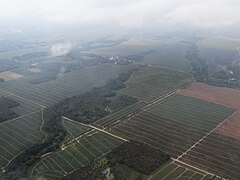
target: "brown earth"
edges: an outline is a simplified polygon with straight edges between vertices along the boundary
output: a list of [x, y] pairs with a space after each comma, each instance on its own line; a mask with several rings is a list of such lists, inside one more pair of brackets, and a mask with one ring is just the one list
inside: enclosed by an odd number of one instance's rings
[[225, 121], [220, 127], [215, 130], [215, 134], [216, 133], [229, 137], [239, 140], [240, 140], [240, 110], [239, 110], [236, 112]]
[[14, 73], [10, 71], [4, 71], [6, 72], [1, 72], [0, 74], [0, 78], [1, 78], [5, 81], [11, 80], [14, 79], [21, 78], [22, 76], [22, 75]]
[[137, 46], [141, 46], [146, 45], [145, 43], [139, 40], [132, 38], [129, 39], [129, 40], [122, 43], [120, 44], [123, 45]]
[[27, 70], [33, 73], [38, 73], [42, 71], [41, 69], [37, 68], [31, 68]]
[[226, 106], [238, 109], [240, 108], [240, 90], [223, 87], [219, 87], [208, 85], [204, 83], [196, 83], [191, 86], [178, 92], [178, 94], [186, 96], [188, 96], [212, 102]]

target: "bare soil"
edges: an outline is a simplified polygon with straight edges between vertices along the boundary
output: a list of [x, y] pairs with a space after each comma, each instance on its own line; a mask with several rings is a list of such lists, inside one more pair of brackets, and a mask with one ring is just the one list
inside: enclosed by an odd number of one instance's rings
[[240, 110], [238, 110], [238, 111], [228, 118], [220, 127], [215, 130], [215, 134], [216, 133], [229, 137], [239, 140], [240, 140], [240, 130], [239, 132], [240, 126]]
[[41, 69], [37, 68], [31, 68], [27, 70], [33, 73], [38, 73], [42, 71]]
[[178, 92], [178, 94], [182, 95], [187, 96], [193, 97], [211, 102], [238, 109], [240, 108], [240, 90], [223, 87], [219, 87], [208, 85], [204, 83], [196, 83], [191, 86]]
[[20, 78], [22, 77], [22, 75], [14, 73], [10, 71], [4, 71], [6, 72], [1, 72], [0, 74], [0, 78], [4, 79], [4, 81], [7, 81]]

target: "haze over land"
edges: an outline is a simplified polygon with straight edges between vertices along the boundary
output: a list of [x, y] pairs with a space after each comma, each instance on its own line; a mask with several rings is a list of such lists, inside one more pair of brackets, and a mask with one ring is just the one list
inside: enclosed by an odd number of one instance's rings
[[154, 180], [191, 179], [218, 180], [223, 179], [235, 180], [240, 179], [240, 26], [240, 0], [92, 0], [0, 0], [0, 180], [41, 180], [85, 180], [101, 179]]

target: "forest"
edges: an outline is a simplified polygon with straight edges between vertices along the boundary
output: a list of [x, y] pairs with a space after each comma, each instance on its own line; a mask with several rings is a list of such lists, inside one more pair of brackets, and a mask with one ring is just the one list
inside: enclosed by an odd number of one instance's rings
[[126, 87], [125, 83], [130, 76], [134, 71], [131, 71], [126, 73], [122, 73], [116, 78], [108, 81], [103, 87], [95, 88], [87, 92], [86, 92], [79, 96], [68, 98], [54, 106], [55, 111], [60, 115], [65, 116], [71, 119], [84, 123], [90, 124], [103, 117], [115, 111], [128, 106], [132, 104], [137, 102], [137, 100], [127, 95], [118, 95], [112, 90], [116, 90]]
[[14, 118], [18, 116], [19, 115], [10, 109], [13, 108], [20, 105], [19, 104], [19, 103], [12, 100], [3, 96], [1, 96], [0, 99], [0, 123], [10, 119]]

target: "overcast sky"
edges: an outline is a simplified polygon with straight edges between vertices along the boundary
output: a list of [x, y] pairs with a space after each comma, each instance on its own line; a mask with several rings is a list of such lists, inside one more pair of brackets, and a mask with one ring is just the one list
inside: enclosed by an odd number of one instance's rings
[[161, 26], [166, 25], [173, 25], [186, 24], [203, 28], [227, 28], [233, 26], [240, 26], [240, 0], [0, 0], [0, 22], [17, 22], [30, 23], [34, 21], [58, 23], [64, 25], [71, 25], [85, 23], [93, 24], [110, 23], [125, 27], [136, 28], [141, 28], [146, 25], [153, 24]]

